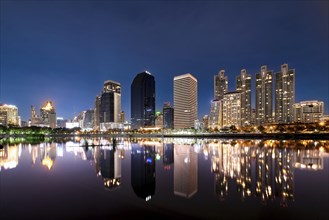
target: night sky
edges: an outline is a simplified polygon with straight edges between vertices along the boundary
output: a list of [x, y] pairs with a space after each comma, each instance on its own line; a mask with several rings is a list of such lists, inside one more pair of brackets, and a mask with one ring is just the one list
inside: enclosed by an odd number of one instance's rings
[[[328, 112], [328, 83], [328, 64], [329, 38], [328, 34], [329, 6], [328, 1], [250, 1], [173, 2], [153, 1], [93, 1], [1, 1], [0, 82], [0, 102], [17, 105], [23, 120], [28, 120], [30, 116], [30, 105], [34, 105], [38, 109], [47, 100], [52, 100], [56, 107], [57, 115], [70, 119], [81, 111], [93, 107], [95, 96], [101, 92], [104, 80], [112, 80], [122, 83], [122, 108], [126, 113], [126, 119], [130, 120], [130, 86], [136, 74], [148, 69], [156, 78], [156, 109], [160, 110], [166, 101], [173, 103], [173, 76], [191, 72], [198, 80], [198, 91], [199, 117], [209, 113], [210, 101], [213, 97], [213, 77], [221, 69], [225, 69], [229, 79], [229, 91], [235, 90], [235, 78], [242, 68], [246, 68], [248, 73], [252, 74], [252, 80], [255, 85], [255, 73], [259, 71], [261, 65], [266, 65], [275, 72], [280, 70], [280, 64], [287, 63], [296, 70], [296, 102], [304, 100], [321, 100], [325, 102], [326, 115]], [[254, 87], [252, 93], [252, 103], [255, 99]]]

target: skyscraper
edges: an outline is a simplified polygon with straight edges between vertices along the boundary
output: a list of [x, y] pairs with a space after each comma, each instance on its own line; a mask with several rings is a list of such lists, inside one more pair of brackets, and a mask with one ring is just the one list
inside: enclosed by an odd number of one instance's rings
[[241, 93], [239, 92], [229, 92], [225, 94], [224, 93], [223, 102], [223, 126], [224, 126], [228, 127], [233, 125], [237, 127], [240, 127], [241, 125]]
[[95, 103], [95, 108], [94, 112], [95, 118], [94, 128], [97, 129], [99, 128], [104, 131], [110, 129], [121, 128], [120, 124], [121, 102], [121, 87], [120, 83], [110, 80], [104, 81], [103, 89], [101, 95], [96, 96]]
[[268, 70], [266, 65], [265, 65], [261, 67], [261, 71], [260, 72], [256, 74], [256, 125], [260, 125], [273, 122], [272, 111], [273, 113], [272, 106], [272, 79], [273, 71], [269, 70]]
[[178, 76], [174, 77], [174, 128], [189, 128], [194, 126], [194, 121], [197, 120], [198, 113], [197, 90], [197, 79], [189, 73]]
[[246, 69], [242, 69], [240, 74], [236, 79], [236, 90], [241, 93], [241, 125], [243, 126], [252, 124], [251, 123], [251, 75], [246, 73]]
[[222, 105], [220, 100], [212, 100], [211, 102], [211, 106], [209, 120], [209, 127], [213, 129], [220, 129], [222, 126]]
[[293, 122], [293, 118], [292, 109], [293, 105], [295, 102], [295, 70], [293, 69], [288, 69], [288, 64], [284, 64], [282, 65], [281, 66], [281, 71], [276, 73], [275, 84], [275, 122], [278, 123], [289, 123]]
[[51, 101], [47, 101], [43, 107], [41, 107], [40, 111], [40, 115], [42, 119], [43, 124], [52, 128], [56, 128], [56, 113], [55, 108], [52, 102]]
[[226, 92], [228, 92], [228, 77], [223, 74], [225, 74], [225, 70], [220, 70], [218, 74], [214, 76], [214, 100], [221, 100]]
[[171, 107], [169, 102], [168, 102], [164, 104], [163, 109], [163, 128], [171, 129], [174, 128], [174, 109]]
[[153, 127], [155, 124], [155, 78], [149, 72], [145, 71], [146, 72], [139, 73], [134, 79], [131, 85], [131, 129], [138, 129], [141, 127]]

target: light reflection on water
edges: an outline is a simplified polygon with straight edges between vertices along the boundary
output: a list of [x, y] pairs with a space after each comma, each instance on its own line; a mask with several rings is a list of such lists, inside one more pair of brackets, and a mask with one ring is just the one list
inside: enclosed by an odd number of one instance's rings
[[[51, 143], [6, 145], [0, 152], [0, 168], [2, 181], [6, 176], [6, 172], [13, 171], [20, 166], [20, 160], [29, 160], [32, 166], [24, 169], [29, 173], [33, 169], [46, 169], [51, 173], [56, 167], [57, 163], [63, 162], [58, 158], [67, 159], [68, 164], [72, 164], [74, 160], [88, 161], [93, 167], [96, 178], [101, 178], [103, 185], [103, 189], [111, 193], [124, 186], [125, 191], [132, 190], [135, 198], [139, 198], [139, 202], [152, 202], [159, 191], [164, 191], [154, 203], [167, 209], [179, 209], [165, 203], [169, 194], [174, 198], [173, 204], [181, 205], [182, 201], [178, 198], [202, 200], [205, 205], [188, 212], [193, 216], [199, 211], [207, 212], [207, 218], [216, 218], [221, 216], [212, 209], [215, 200], [207, 194], [209, 188], [205, 189], [205, 185], [212, 186], [212, 195], [220, 202], [228, 204], [234, 201], [234, 207], [241, 208], [241, 203], [250, 201], [250, 207], [259, 213], [259, 205], [265, 207], [278, 203], [280, 208], [295, 212], [306, 199], [296, 195], [296, 187], [301, 188], [306, 180], [303, 174], [309, 177], [309, 172], [326, 172], [313, 182], [329, 182], [323, 176], [328, 177], [328, 153], [328, 141], [294, 141], [254, 140], [250, 141], [240, 140], [212, 140], [190, 139], [138, 139], [134, 140], [122, 139], [75, 139], [64, 143]], [[313, 217], [316, 212], [319, 218], [328, 217], [328, 213], [322, 209], [316, 210], [317, 205], [322, 206], [327, 204], [314, 204], [314, 210], [308, 214]], [[317, 193], [322, 197], [321, 201], [328, 204], [328, 190], [319, 188]], [[184, 204], [181, 210], [194, 208], [193, 204]], [[15, 181], [3, 187], [11, 187], [15, 187]], [[1, 213], [6, 217], [6, 210], [1, 206]], [[172, 187], [157, 188], [164, 185], [172, 185]], [[295, 172], [299, 173], [298, 182], [295, 176]], [[22, 157], [22, 152], [26, 152], [26, 157]], [[130, 179], [129, 183], [122, 178]], [[162, 178], [169, 174], [169, 178]], [[94, 178], [87, 181], [96, 181]], [[197, 217], [206, 217], [202, 215]]]

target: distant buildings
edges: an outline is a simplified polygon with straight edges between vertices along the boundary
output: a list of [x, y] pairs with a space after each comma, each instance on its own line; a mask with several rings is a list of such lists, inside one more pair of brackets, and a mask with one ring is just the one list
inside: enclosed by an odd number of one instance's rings
[[237, 127], [241, 127], [241, 93], [239, 92], [229, 92], [225, 94], [224, 93], [223, 102], [223, 127], [229, 127], [233, 125]]
[[92, 109], [87, 110], [83, 111], [78, 115], [77, 120], [79, 124], [79, 127], [84, 130], [91, 130], [93, 129], [94, 119], [94, 110]]
[[268, 70], [266, 65], [265, 65], [261, 67], [261, 71], [260, 72], [256, 74], [256, 121], [257, 125], [267, 124], [273, 122], [272, 113], [273, 112], [272, 105], [273, 100], [272, 96], [272, 92], [273, 78], [272, 80], [273, 75], [273, 71], [269, 70]]
[[184, 128], [189, 128], [194, 127], [194, 121], [197, 120], [198, 112], [197, 88], [197, 79], [189, 73], [178, 76], [174, 77], [174, 127], [179, 129]]
[[104, 82], [103, 90], [100, 96], [96, 97], [95, 101], [94, 120], [95, 120], [94, 127], [103, 131], [111, 129], [123, 128], [120, 117], [121, 111], [121, 87], [120, 83], [110, 80]]
[[174, 109], [171, 107], [169, 102], [168, 102], [164, 104], [163, 109], [163, 128], [167, 129], [171, 129], [174, 128]]
[[19, 126], [19, 122], [18, 109], [16, 106], [12, 105], [4, 104], [0, 104], [0, 125], [9, 126], [7, 125]]
[[47, 127], [56, 128], [57, 122], [56, 111], [54, 106], [52, 102], [50, 101], [46, 101], [46, 102], [40, 109], [40, 115], [38, 115], [36, 111], [34, 106], [31, 106], [31, 117], [30, 121], [31, 121], [30, 125], [33, 126]]
[[163, 113], [159, 112], [156, 112], [155, 127], [159, 128], [163, 128]]
[[292, 110], [293, 120], [294, 122], [309, 123], [320, 122], [320, 121], [324, 114], [324, 102], [315, 100], [311, 101], [304, 101], [297, 103], [294, 104]]
[[155, 127], [155, 78], [149, 72], [145, 71], [146, 72], [139, 73], [134, 79], [131, 85], [131, 129], [138, 129], [142, 127]]
[[281, 66], [281, 71], [276, 73], [275, 82], [275, 122], [278, 123], [292, 123], [293, 121], [293, 116], [292, 109], [293, 105], [295, 102], [295, 70], [293, 69], [288, 69], [288, 64], [284, 64], [282, 65]]
[[246, 69], [242, 69], [240, 74], [236, 79], [236, 91], [240, 92], [241, 94], [241, 125], [243, 126], [250, 125], [251, 123], [251, 75], [246, 73]]

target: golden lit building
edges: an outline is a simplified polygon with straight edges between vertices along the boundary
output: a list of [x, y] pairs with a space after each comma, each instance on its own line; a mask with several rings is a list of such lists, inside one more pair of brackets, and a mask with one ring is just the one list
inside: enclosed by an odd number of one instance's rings
[[0, 104], [0, 125], [5, 125], [3, 126], [12, 125], [19, 126], [18, 108], [16, 106], [12, 105], [4, 104]]
[[43, 107], [41, 107], [40, 112], [42, 120], [45, 125], [47, 125], [52, 128], [56, 128], [56, 113], [55, 108], [52, 102], [51, 101], [47, 101]]
[[320, 101], [314, 100], [312, 101], [304, 101], [297, 103], [296, 102], [293, 106], [293, 112], [294, 122], [309, 123], [320, 122], [324, 112], [324, 102]]
[[223, 117], [222, 122], [223, 120], [223, 126], [229, 127], [233, 125], [237, 127], [240, 127], [241, 125], [241, 93], [239, 92], [231, 92], [224, 94], [223, 101]]

